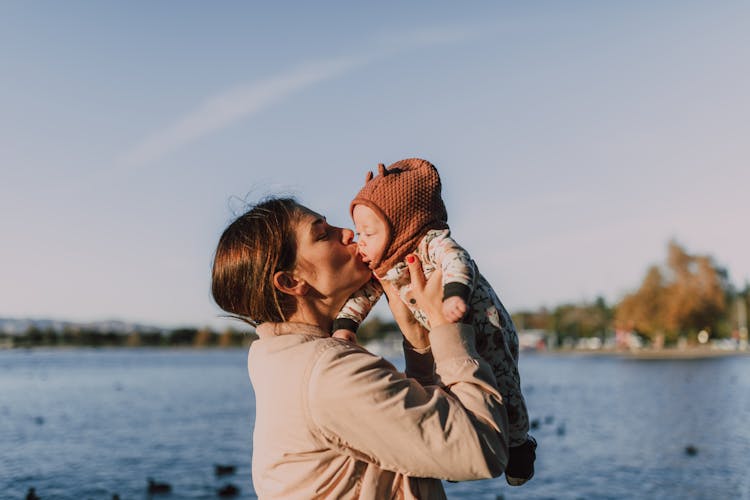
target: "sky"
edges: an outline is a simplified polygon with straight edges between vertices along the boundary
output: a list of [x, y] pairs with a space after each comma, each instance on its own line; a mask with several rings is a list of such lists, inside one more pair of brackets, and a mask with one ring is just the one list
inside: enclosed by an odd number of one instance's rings
[[88, 321], [115, 319], [164, 326], [231, 326], [210, 297], [210, 272], [215, 246], [223, 229], [251, 203], [271, 194], [291, 194], [338, 225], [351, 227], [347, 205], [363, 184], [366, 172], [408, 157], [423, 157], [439, 167], [452, 234], [470, 253], [510, 311], [604, 298], [613, 303], [638, 287], [648, 267], [665, 261], [668, 241], [673, 238], [693, 253], [710, 254], [740, 288], [750, 279], [750, 232], [748, 228], [750, 176], [750, 4], [742, 1], [673, 1], [405, 2], [43, 2], [8, 1], [0, 3], [0, 317]]

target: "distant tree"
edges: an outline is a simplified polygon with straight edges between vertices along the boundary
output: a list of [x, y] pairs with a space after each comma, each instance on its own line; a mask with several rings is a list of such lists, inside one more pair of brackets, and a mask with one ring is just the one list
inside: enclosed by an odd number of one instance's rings
[[383, 321], [379, 316], [374, 316], [367, 319], [359, 328], [357, 332], [358, 342], [364, 343], [370, 340], [383, 337], [388, 333], [400, 331], [397, 324], [393, 321]]
[[167, 341], [167, 337], [160, 332], [141, 332], [139, 336], [141, 341], [141, 344], [145, 346], [159, 346], [164, 345]]
[[80, 336], [81, 332], [79, 327], [67, 326], [63, 329], [62, 336], [62, 343], [68, 345], [80, 345]]
[[170, 345], [192, 345], [197, 332], [196, 328], [178, 328], [171, 331], [168, 336], [168, 341]]
[[663, 312], [666, 306], [665, 281], [661, 271], [657, 266], [651, 266], [648, 271], [639, 289], [634, 293], [625, 296], [616, 309], [615, 320], [619, 327], [637, 331], [652, 339], [666, 331], [666, 325]]
[[258, 338], [255, 333], [247, 333], [233, 329], [230, 327], [225, 330], [222, 333], [218, 338], [218, 343], [219, 347], [236, 347], [243, 346]]
[[41, 345], [44, 338], [44, 332], [40, 329], [32, 325], [26, 330], [25, 335], [25, 344], [30, 347], [33, 346], [37, 346]]
[[78, 345], [87, 346], [99, 347], [112, 344], [110, 335], [108, 334], [102, 333], [94, 329], [86, 327], [80, 329], [78, 340]]
[[193, 344], [196, 347], [205, 347], [216, 343], [216, 334], [207, 328], [203, 328], [198, 330], [195, 336]]
[[670, 330], [681, 332], [694, 332], [705, 328], [710, 329], [714, 328], [721, 315], [725, 312], [726, 307], [727, 273], [713, 263], [710, 257], [698, 255], [690, 256], [677, 243], [671, 242], [669, 250], [669, 266], [672, 271], [673, 279], [672, 286], [668, 289], [667, 312], [667, 325]]
[[232, 345], [233, 331], [234, 330], [227, 328], [219, 337], [218, 345], [221, 347], [229, 347]]
[[557, 332], [563, 338], [567, 337], [575, 339], [582, 337], [602, 337], [610, 327], [612, 315], [612, 311], [606, 304], [603, 298], [599, 297], [594, 303], [574, 304], [566, 304], [557, 307], [552, 314], [552, 323], [553, 331]]
[[126, 346], [131, 347], [137, 347], [141, 345], [142, 341], [141, 336], [138, 331], [133, 331], [128, 334], [126, 341]]
[[517, 329], [522, 330], [541, 330], [550, 331], [554, 330], [554, 319], [553, 315], [545, 306], [536, 311], [520, 311], [512, 314], [513, 321]]
[[632, 328], [654, 339], [661, 334], [671, 342], [681, 335], [694, 334], [700, 330], [718, 331], [726, 311], [727, 297], [730, 291], [730, 287], [726, 270], [716, 265], [711, 257], [706, 255], [691, 255], [675, 241], [670, 241], [668, 247], [668, 256], [666, 266], [661, 267], [655, 266], [650, 267], [643, 282], [637, 291], [626, 296], [617, 307], [616, 320], [619, 325]]

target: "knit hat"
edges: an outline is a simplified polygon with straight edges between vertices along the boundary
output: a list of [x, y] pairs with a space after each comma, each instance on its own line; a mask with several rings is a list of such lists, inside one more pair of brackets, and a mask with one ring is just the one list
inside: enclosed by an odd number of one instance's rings
[[378, 277], [383, 277], [387, 271], [403, 260], [410, 253], [415, 252], [420, 239], [431, 229], [448, 229], [446, 208], [441, 197], [441, 182], [436, 167], [426, 160], [415, 158], [400, 160], [386, 168], [383, 164], [379, 164], [377, 177], [371, 172], [367, 173], [365, 185], [351, 202], [350, 211], [353, 215], [355, 205], [364, 205], [370, 208], [385, 221], [389, 231], [386, 247], [380, 260], [371, 262], [370, 267]]

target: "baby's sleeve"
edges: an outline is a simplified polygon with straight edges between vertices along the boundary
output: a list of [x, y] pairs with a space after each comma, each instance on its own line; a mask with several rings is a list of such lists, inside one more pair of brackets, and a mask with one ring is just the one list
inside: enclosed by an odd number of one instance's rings
[[356, 332], [359, 326], [364, 320], [383, 293], [382, 285], [374, 277], [349, 297], [334, 321], [333, 328], [334, 332], [339, 329], [344, 329]]
[[442, 269], [443, 300], [453, 296], [458, 296], [468, 302], [473, 290], [476, 277], [476, 267], [469, 254], [446, 231], [431, 238], [427, 243], [427, 250], [430, 261]]

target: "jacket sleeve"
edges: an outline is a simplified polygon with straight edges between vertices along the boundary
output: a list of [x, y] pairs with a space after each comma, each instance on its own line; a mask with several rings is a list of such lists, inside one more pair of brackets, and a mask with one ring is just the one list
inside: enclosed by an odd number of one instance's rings
[[333, 331], [340, 329], [346, 329], [355, 332], [367, 316], [379, 299], [383, 293], [382, 285], [374, 278], [373, 278], [358, 290], [348, 299], [335, 319], [333, 325]]
[[405, 372], [407, 377], [414, 378], [423, 386], [435, 384], [435, 379], [434, 360], [430, 346], [423, 348], [416, 348], [410, 345], [408, 342], [404, 341], [402, 345], [404, 353], [405, 365]]
[[361, 349], [341, 343], [323, 350], [313, 368], [309, 381], [308, 408], [312, 425], [329, 445], [342, 453], [377, 465], [382, 468], [414, 477], [428, 477], [458, 481], [496, 477], [504, 471], [508, 455], [507, 430], [507, 414], [490, 368], [474, 351], [472, 327], [466, 325], [450, 324], [433, 329], [430, 334], [431, 350], [442, 385], [423, 386], [399, 372], [388, 362]]
[[442, 269], [443, 299], [453, 296], [459, 296], [468, 302], [473, 291], [476, 274], [475, 265], [469, 255], [446, 231], [428, 237], [427, 246], [427, 253], [431, 262]]

